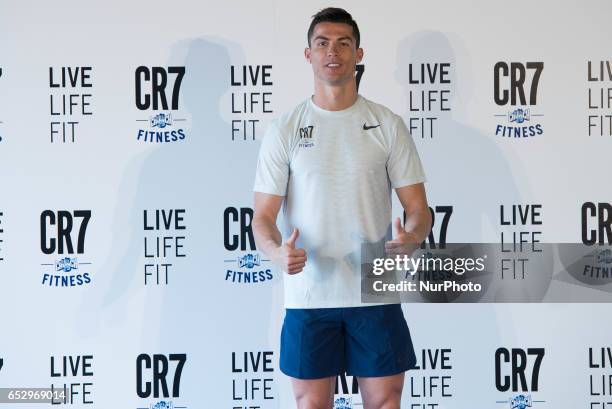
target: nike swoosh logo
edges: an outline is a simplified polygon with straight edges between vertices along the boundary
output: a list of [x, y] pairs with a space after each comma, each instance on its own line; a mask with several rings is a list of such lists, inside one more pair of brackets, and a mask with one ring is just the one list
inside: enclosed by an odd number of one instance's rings
[[363, 130], [368, 130], [379, 127], [380, 125], [380, 124], [373, 126], [367, 126], [365, 122], [363, 125]]

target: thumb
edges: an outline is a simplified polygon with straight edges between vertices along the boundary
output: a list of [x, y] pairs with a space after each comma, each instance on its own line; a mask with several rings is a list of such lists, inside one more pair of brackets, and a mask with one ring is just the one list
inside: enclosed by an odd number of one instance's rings
[[401, 222], [399, 217], [397, 217], [394, 224], [395, 228], [396, 236], [398, 236], [405, 231], [404, 230], [403, 226], [401, 226]]
[[293, 231], [289, 237], [286, 242], [290, 247], [295, 248], [295, 243], [299, 235], [299, 230], [296, 228], [294, 228]]

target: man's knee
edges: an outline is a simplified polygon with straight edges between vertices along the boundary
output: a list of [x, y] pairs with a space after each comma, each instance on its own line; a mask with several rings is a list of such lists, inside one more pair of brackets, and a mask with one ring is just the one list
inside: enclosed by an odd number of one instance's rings
[[298, 409], [332, 409], [332, 399], [327, 398], [323, 398], [312, 394], [306, 394], [301, 396], [298, 396], [296, 400]]
[[389, 399], [387, 400], [380, 406], [376, 409], [400, 409], [400, 399], [399, 397], [396, 399]]
[[293, 381], [294, 393], [298, 409], [332, 409], [333, 403], [333, 383], [336, 379], [331, 377], [327, 379], [312, 380], [308, 381], [294, 379]]
[[401, 392], [392, 392], [383, 396], [379, 396], [371, 397], [369, 400], [364, 402], [364, 409], [400, 409], [401, 401]]

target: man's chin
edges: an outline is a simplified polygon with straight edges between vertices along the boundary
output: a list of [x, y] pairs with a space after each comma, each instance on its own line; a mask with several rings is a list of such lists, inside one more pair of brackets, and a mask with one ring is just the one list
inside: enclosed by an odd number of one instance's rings
[[335, 76], [324, 76], [320, 78], [323, 83], [330, 86], [340, 86], [344, 85], [351, 80], [351, 77], [343, 76], [337, 76], [333, 75]]

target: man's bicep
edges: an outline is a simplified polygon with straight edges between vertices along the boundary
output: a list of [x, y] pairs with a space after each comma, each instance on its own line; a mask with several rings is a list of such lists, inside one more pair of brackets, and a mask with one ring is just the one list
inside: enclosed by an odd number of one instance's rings
[[403, 120], [398, 116], [396, 126], [395, 133], [392, 134], [391, 139], [390, 149], [387, 162], [387, 171], [392, 187], [397, 189], [399, 187], [422, 183], [426, 181], [424, 170], [414, 142]]
[[269, 219], [275, 221], [282, 205], [285, 196], [283, 196], [255, 191], [254, 194], [254, 218], [262, 218]]
[[263, 139], [259, 152], [253, 190], [259, 192], [281, 196], [285, 195], [289, 178], [289, 157], [287, 143], [278, 129], [274, 124], [271, 124], [268, 129]]

